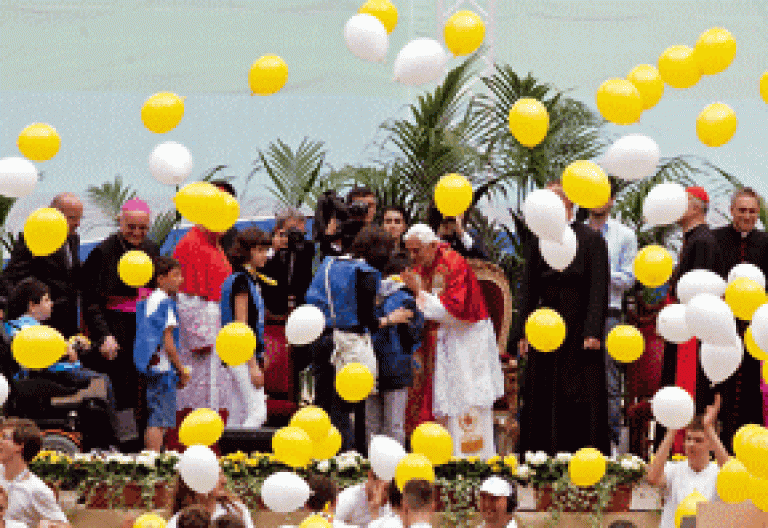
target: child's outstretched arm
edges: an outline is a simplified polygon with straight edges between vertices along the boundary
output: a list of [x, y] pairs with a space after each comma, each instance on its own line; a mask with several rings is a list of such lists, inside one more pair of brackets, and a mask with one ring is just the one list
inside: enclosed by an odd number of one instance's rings
[[706, 436], [714, 453], [717, 464], [720, 468], [731, 458], [727, 450], [716, 431], [715, 425], [721, 405], [721, 398], [720, 394], [715, 394], [714, 403], [707, 407], [702, 422], [704, 426]]

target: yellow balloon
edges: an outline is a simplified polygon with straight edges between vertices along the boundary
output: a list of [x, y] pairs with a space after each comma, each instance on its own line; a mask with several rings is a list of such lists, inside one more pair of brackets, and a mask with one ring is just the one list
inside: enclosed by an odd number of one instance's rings
[[60, 149], [61, 139], [56, 129], [50, 125], [43, 123], [34, 123], [24, 128], [19, 135], [17, 141], [17, 145], [21, 153], [28, 159], [32, 161], [47, 161], [54, 157]]
[[766, 72], [760, 77], [759, 87], [759, 91], [762, 98], [764, 102], [768, 103], [768, 72]]
[[767, 301], [765, 289], [758, 283], [755, 280], [744, 277], [740, 277], [735, 279], [727, 285], [725, 292], [725, 301], [729, 306], [737, 318], [747, 321], [751, 320], [754, 313], [757, 309]]
[[174, 93], [166, 92], [161, 92], [153, 95], [146, 100], [143, 105], [141, 111], [141, 119], [147, 129], [155, 133], [165, 133], [175, 128], [180, 122], [184, 114], [184, 98], [180, 97]]
[[585, 487], [594, 485], [601, 480], [605, 473], [606, 469], [606, 461], [604, 456], [597, 450], [593, 448], [582, 448], [575, 453], [569, 462], [568, 468], [570, 480], [574, 485]]
[[249, 73], [249, 84], [253, 95], [271, 95], [281, 90], [287, 82], [288, 76], [288, 68], [286, 63], [281, 57], [273, 55], [266, 55], [261, 57], [253, 63]]
[[754, 341], [751, 330], [751, 326], [747, 328], [747, 329], [744, 335], [744, 344], [747, 352], [755, 358], [761, 361], [765, 361], [768, 360], [768, 354], [760, 348]]
[[413, 479], [420, 479], [432, 483], [435, 479], [434, 469], [432, 464], [428, 458], [421, 454], [411, 453], [402, 458], [395, 468], [395, 478], [396, 484], [401, 492], [407, 482]]
[[473, 194], [471, 185], [465, 177], [459, 174], [445, 174], [438, 182], [435, 187], [434, 194], [435, 204], [439, 211], [446, 217], [455, 217], [461, 215], [467, 210], [471, 203]]
[[351, 402], [356, 402], [366, 399], [373, 389], [375, 381], [372, 373], [366, 366], [359, 363], [350, 363], [345, 366], [337, 374], [335, 380], [335, 387], [337, 392], [342, 399]]
[[757, 478], [753, 475], [750, 480], [749, 489], [749, 498], [754, 505], [763, 512], [768, 512], [768, 479]]
[[433, 465], [441, 465], [447, 463], [453, 454], [453, 441], [450, 434], [444, 427], [439, 424], [431, 422], [420, 424], [413, 432], [411, 438], [411, 448], [414, 453], [422, 454], [428, 458]]
[[732, 62], [735, 56], [737, 46], [735, 40], [730, 32], [725, 29], [716, 27], [708, 30], [701, 34], [695, 46], [695, 54], [699, 69], [702, 74], [709, 75], [717, 74], [725, 70]]
[[529, 315], [525, 324], [525, 333], [527, 341], [537, 350], [541, 352], [550, 352], [555, 350], [561, 346], [565, 339], [566, 333], [566, 328], [565, 323], [560, 314], [553, 310], [548, 308], [539, 308]]
[[601, 167], [590, 161], [579, 160], [572, 163], [565, 168], [562, 177], [562, 189], [570, 200], [581, 207], [592, 209], [601, 207], [609, 201], [611, 190], [610, 182], [607, 175]]
[[657, 287], [665, 284], [671, 275], [674, 268], [674, 261], [668, 251], [663, 247], [656, 245], [650, 245], [643, 248], [636, 256], [634, 260], [633, 267], [636, 279], [642, 284], [648, 287]]
[[326, 519], [322, 516], [318, 514], [313, 514], [304, 519], [299, 526], [299, 528], [332, 528], [332, 524]]
[[238, 201], [228, 193], [220, 191], [218, 196], [211, 201], [211, 207], [215, 208], [214, 213], [203, 222], [201, 222], [204, 227], [213, 232], [224, 233], [234, 225], [239, 218], [240, 208]]
[[62, 358], [67, 353], [67, 343], [61, 333], [47, 325], [35, 325], [23, 328], [16, 334], [11, 344], [12, 355], [20, 366], [30, 369], [44, 369], [52, 365]]
[[127, 252], [119, 259], [117, 272], [120, 278], [126, 285], [133, 287], [141, 287], [146, 285], [152, 278], [154, 270], [152, 259], [144, 252], [140, 250], [132, 250]]
[[698, 63], [693, 49], [684, 45], [676, 45], [668, 48], [662, 53], [658, 60], [658, 69], [661, 77], [665, 83], [675, 88], [687, 88], [696, 84], [701, 79], [701, 74]]
[[394, 5], [388, 0], [367, 0], [360, 8], [358, 13], [363, 14], [369, 14], [379, 19], [386, 29], [388, 33], [391, 33], [396, 27], [398, 20], [398, 11]]
[[716, 488], [719, 496], [724, 502], [733, 504], [742, 502], [749, 499], [749, 494], [750, 476], [743, 464], [736, 459], [730, 459], [720, 470], [717, 477]]
[[640, 92], [633, 83], [625, 79], [610, 79], [601, 84], [596, 95], [596, 101], [597, 107], [603, 117], [610, 122], [620, 125], [629, 125], [639, 122], [643, 109], [643, 100]]
[[735, 133], [738, 125], [738, 120], [734, 112], [728, 105], [721, 103], [712, 103], [703, 109], [696, 119], [696, 130], [697, 136], [701, 142], [708, 146], [713, 147], [720, 146], [730, 141]]
[[191, 412], [185, 417], [180, 426], [178, 436], [181, 443], [186, 446], [199, 445], [209, 446], [215, 444], [220, 438], [224, 429], [224, 423], [220, 415], [216, 412], [207, 408], [198, 408]]
[[736, 458], [743, 463], [743, 459], [745, 454], [745, 448], [748, 437], [752, 434], [761, 430], [761, 426], [757, 424], [746, 424], [738, 429], [733, 438], [733, 448]]
[[707, 502], [706, 498], [696, 490], [686, 497], [678, 506], [675, 512], [675, 524], [676, 528], [680, 528], [683, 516], [697, 516], [697, 505], [701, 502]]
[[68, 227], [66, 219], [62, 213], [56, 209], [52, 208], [42, 208], [35, 211], [26, 218], [23, 231], [25, 243], [30, 251], [35, 256], [47, 256], [57, 251], [65, 243], [68, 233]]
[[176, 194], [174, 198], [174, 202], [179, 213], [193, 223], [203, 225], [221, 208], [221, 204], [223, 192], [209, 182], [193, 182], [182, 187]]
[[467, 10], [463, 10], [455, 13], [447, 20], [444, 29], [444, 37], [447, 48], [456, 56], [468, 55], [478, 49], [484, 40], [485, 34], [485, 26], [483, 21], [478, 15], [471, 11]]
[[518, 142], [527, 147], [531, 148], [540, 144], [545, 138], [548, 132], [549, 122], [549, 117], [548, 112], [544, 105], [538, 100], [530, 98], [522, 98], [517, 100], [510, 110], [508, 119], [509, 123], [509, 130]]
[[326, 437], [318, 442], [313, 442], [313, 458], [317, 460], [326, 460], [335, 456], [341, 448], [342, 444], [342, 438], [338, 430], [333, 426], [331, 426]]
[[231, 322], [219, 330], [216, 340], [215, 345], [216, 352], [224, 363], [231, 366], [237, 366], [243, 364], [251, 359], [257, 346], [257, 340], [253, 331], [249, 325], [241, 322]]
[[640, 358], [644, 351], [644, 339], [642, 333], [633, 326], [629, 325], [618, 325], [609, 332], [606, 338], [606, 350], [615, 360], [625, 363], [630, 363]]
[[660, 100], [664, 92], [664, 82], [655, 66], [647, 64], [641, 64], [632, 69], [628, 75], [627, 78], [637, 89], [641, 96], [644, 111], [655, 106]]
[[304, 430], [315, 444], [326, 439], [331, 428], [331, 422], [329, 416], [322, 408], [315, 406], [307, 406], [297, 411], [291, 419], [290, 426], [298, 427]]
[[163, 518], [158, 515], [151, 513], [145, 513], [140, 516], [134, 521], [133, 528], [166, 528], [166, 522]]
[[762, 426], [751, 431], [744, 435], [742, 443], [741, 456], [739, 459], [753, 476], [764, 479], [768, 479], [768, 430]]
[[303, 429], [297, 427], [289, 426], [280, 429], [272, 436], [272, 446], [274, 454], [276, 460], [294, 468], [303, 468], [310, 462], [313, 450], [313, 446], [312, 441]]

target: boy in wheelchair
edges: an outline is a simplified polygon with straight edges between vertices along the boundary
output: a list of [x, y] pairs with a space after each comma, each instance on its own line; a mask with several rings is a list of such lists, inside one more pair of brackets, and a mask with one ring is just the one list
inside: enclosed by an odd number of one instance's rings
[[[8, 302], [7, 321], [3, 327], [1, 368], [11, 387], [11, 394], [4, 413], [35, 420], [41, 429], [68, 429], [82, 433], [85, 437], [82, 447], [104, 448], [115, 444], [115, 405], [110, 381], [107, 376], [81, 367], [77, 353], [88, 346], [87, 340], [81, 336], [71, 339], [67, 346], [67, 358], [41, 370], [29, 370], [21, 368], [12, 357], [10, 345], [14, 336], [25, 327], [41, 324], [49, 318], [53, 304], [46, 285], [33, 277], [22, 281], [13, 289]], [[105, 418], [110, 427], [104, 427]], [[79, 393], [83, 398], [73, 397]]]

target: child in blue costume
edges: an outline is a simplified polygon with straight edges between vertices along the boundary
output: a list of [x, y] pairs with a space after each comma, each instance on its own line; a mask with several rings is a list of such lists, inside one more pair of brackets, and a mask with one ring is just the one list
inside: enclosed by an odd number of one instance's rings
[[175, 299], [183, 280], [179, 262], [169, 257], [159, 257], [154, 261], [155, 275], [154, 283], [156, 288], [148, 298], [137, 303], [136, 320], [136, 336], [134, 344], [134, 360], [137, 370], [147, 377], [146, 401], [149, 414], [145, 439], [145, 445], [147, 449], [158, 452], [162, 449], [165, 434], [168, 429], [176, 427], [176, 392], [177, 384], [182, 388], [189, 380], [189, 373], [182, 365], [178, 355], [179, 342], [178, 313]]
[[[12, 338], [25, 327], [40, 325], [50, 317], [53, 306], [48, 286], [35, 278], [30, 277], [21, 281], [11, 292], [8, 305], [8, 322], [4, 323], [8, 336]], [[53, 381], [59, 381], [65, 385], [71, 385], [75, 382], [84, 380], [100, 379], [104, 381], [107, 392], [107, 399], [111, 416], [115, 417], [115, 404], [111, 381], [106, 375], [82, 367], [77, 355], [76, 347], [84, 347], [88, 346], [87, 339], [81, 336], [76, 336], [68, 343], [66, 360], [56, 362], [47, 369], [47, 376]], [[23, 368], [17, 376], [24, 378], [29, 377], [29, 372]]]
[[250, 228], [238, 233], [234, 243], [228, 255], [235, 271], [223, 284], [220, 305], [222, 326], [235, 322], [241, 322], [250, 326], [257, 338], [257, 345], [252, 358], [244, 364], [230, 367], [241, 395], [244, 411], [241, 423], [233, 423], [246, 428], [260, 427], [266, 419], [264, 388], [263, 360], [265, 315], [266, 311], [261, 288], [262, 283], [271, 286], [273, 281], [259, 272], [266, 263], [271, 242], [270, 237], [258, 228]]
[[378, 375], [378, 392], [370, 396], [366, 401], [366, 432], [368, 443], [374, 435], [388, 436], [406, 446], [405, 421], [405, 414], [408, 392], [408, 387], [412, 385], [413, 354], [420, 344], [425, 321], [424, 316], [418, 309], [412, 292], [407, 288], [398, 274], [406, 270], [409, 266], [408, 258], [399, 254], [393, 256], [386, 270], [387, 278], [382, 281], [377, 297], [376, 317], [386, 321], [391, 321], [396, 310], [405, 310], [414, 315], [407, 322], [383, 325], [373, 335], [373, 345], [379, 370]]

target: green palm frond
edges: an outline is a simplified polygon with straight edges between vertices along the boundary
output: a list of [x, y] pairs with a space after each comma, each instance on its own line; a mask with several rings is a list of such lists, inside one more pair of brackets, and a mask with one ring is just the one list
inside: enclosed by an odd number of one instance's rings
[[89, 201], [98, 208], [107, 218], [116, 223], [116, 219], [123, 205], [126, 201], [135, 197], [137, 193], [129, 186], [124, 184], [121, 175], [116, 175], [113, 182], [105, 182], [98, 186], [89, 186], [86, 190], [86, 194]]
[[327, 153], [324, 141], [315, 141], [305, 137], [295, 151], [282, 140], [278, 139], [264, 150], [259, 152], [260, 168], [266, 172], [271, 181], [272, 185], [269, 190], [281, 203], [287, 206], [298, 208], [305, 204], [313, 207], [317, 197], [330, 182], [320, 180], [320, 174], [326, 164], [325, 159]]
[[151, 225], [147, 235], [149, 238], [160, 246], [162, 246], [166, 239], [178, 222], [177, 215], [177, 211], [175, 210], [169, 210], [157, 215]]

